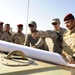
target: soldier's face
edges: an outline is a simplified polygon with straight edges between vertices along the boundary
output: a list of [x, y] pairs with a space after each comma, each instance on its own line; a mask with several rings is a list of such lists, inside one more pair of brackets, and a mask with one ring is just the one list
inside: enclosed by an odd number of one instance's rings
[[75, 20], [66, 20], [68, 21], [64, 21], [67, 28], [70, 30], [75, 27]]
[[18, 27], [18, 32], [20, 32], [24, 29], [22, 27]]
[[5, 32], [6, 31], [9, 31], [10, 30], [10, 26], [8, 26], [4, 27]]
[[3, 31], [3, 25], [0, 25], [0, 31]]
[[60, 28], [60, 23], [55, 23], [57, 24], [53, 24], [54, 29], [57, 30]]
[[36, 26], [29, 26], [31, 32], [34, 32], [36, 30]]

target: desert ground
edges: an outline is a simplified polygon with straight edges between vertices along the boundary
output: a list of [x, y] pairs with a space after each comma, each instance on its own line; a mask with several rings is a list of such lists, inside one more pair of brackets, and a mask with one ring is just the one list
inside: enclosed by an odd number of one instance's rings
[[52, 51], [53, 47], [53, 44], [52, 39], [48, 38], [46, 38], [46, 42], [49, 48], [49, 51]]

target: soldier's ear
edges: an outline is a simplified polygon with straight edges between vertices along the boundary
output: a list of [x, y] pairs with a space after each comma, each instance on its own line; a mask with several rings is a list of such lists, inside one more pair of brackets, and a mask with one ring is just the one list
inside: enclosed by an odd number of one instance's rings
[[75, 18], [74, 21], [75, 23]]
[[37, 26], [36, 27], [37, 29]]
[[57, 23], [62, 24], [60, 22]]

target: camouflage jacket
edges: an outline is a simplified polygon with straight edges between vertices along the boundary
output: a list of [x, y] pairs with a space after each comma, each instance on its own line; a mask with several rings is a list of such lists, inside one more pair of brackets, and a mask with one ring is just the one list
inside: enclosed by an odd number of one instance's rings
[[37, 44], [36, 42], [36, 46], [38, 46], [38, 47], [44, 43], [42, 39], [42, 37], [44, 37], [51, 38], [53, 42], [53, 52], [55, 52], [61, 54], [62, 50], [62, 46], [63, 36], [62, 38], [63, 33], [67, 30], [63, 28], [61, 28], [61, 31], [57, 31], [53, 30], [54, 31], [50, 30], [44, 31], [40, 31], [40, 37], [41, 37], [39, 41], [38, 42]]
[[20, 44], [20, 45], [24, 45], [25, 39], [25, 35], [22, 33], [18, 33], [18, 32], [12, 35], [12, 37], [13, 43]]
[[68, 31], [64, 33], [63, 38], [63, 50], [62, 54], [66, 57], [66, 56], [71, 55], [75, 52], [75, 26], [72, 30], [68, 30]]
[[0, 34], [0, 40], [3, 40], [8, 42], [12, 42], [12, 40], [11, 36], [9, 32], [5, 32], [5, 31], [1, 33]]

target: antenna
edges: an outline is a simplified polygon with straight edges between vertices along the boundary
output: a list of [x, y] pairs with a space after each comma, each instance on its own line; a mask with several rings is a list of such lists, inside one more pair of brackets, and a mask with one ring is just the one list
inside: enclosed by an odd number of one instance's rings
[[30, 0], [27, 0], [27, 15], [26, 26], [26, 37], [27, 35], [28, 24], [29, 12], [29, 8]]

